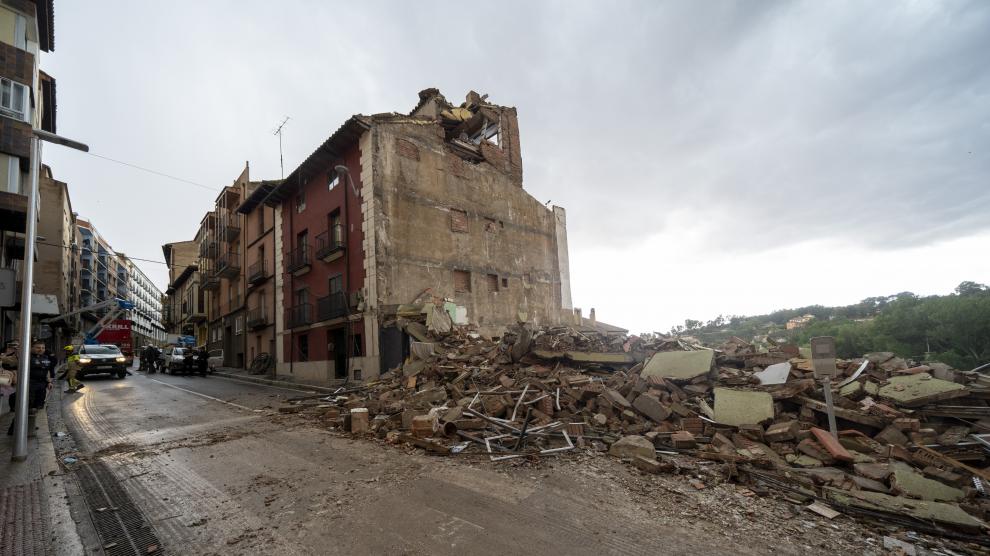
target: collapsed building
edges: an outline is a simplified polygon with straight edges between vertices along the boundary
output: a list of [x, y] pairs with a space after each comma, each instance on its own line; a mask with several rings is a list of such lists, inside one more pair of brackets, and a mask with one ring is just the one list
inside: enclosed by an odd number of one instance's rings
[[[317, 417], [332, 428], [423, 448], [432, 455], [481, 456], [492, 462], [539, 462], [541, 458], [600, 452], [625, 460], [647, 474], [679, 474], [696, 490], [728, 480], [743, 484], [751, 495], [770, 496], [828, 519], [843, 513], [885, 530], [920, 532], [984, 550], [990, 543], [986, 535], [990, 506], [990, 377], [979, 370], [961, 371], [939, 363], [918, 364], [886, 352], [835, 362], [836, 377], [828, 387], [835, 404], [830, 411], [823, 383], [815, 378], [815, 360], [803, 357], [797, 346], [777, 345], [763, 351], [736, 337], [715, 348], [695, 344], [683, 337], [630, 336], [577, 326], [514, 327], [499, 339], [488, 339], [469, 326], [433, 331], [424, 318], [411, 314], [398, 323], [417, 340], [406, 363], [371, 383], [293, 400], [279, 411]], [[838, 429], [830, 433], [827, 414], [832, 410]]]
[[[402, 313], [434, 314], [455, 324], [472, 324], [485, 334], [499, 334], [505, 327], [523, 321], [545, 326], [573, 318], [569, 281], [565, 209], [555, 206], [550, 209], [524, 190], [519, 127], [515, 108], [493, 104], [484, 96], [471, 91], [464, 102], [454, 106], [437, 89], [426, 89], [410, 114], [354, 115], [285, 178], [253, 192], [260, 202], [275, 208], [276, 307], [277, 373], [295, 381], [320, 383], [368, 379], [401, 365], [409, 353], [409, 335], [395, 323]], [[244, 253], [248, 266], [265, 253]]]

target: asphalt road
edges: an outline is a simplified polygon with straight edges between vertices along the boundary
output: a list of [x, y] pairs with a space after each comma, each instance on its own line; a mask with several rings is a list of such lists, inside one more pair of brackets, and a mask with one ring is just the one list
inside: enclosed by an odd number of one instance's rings
[[63, 414], [83, 458], [106, 462], [152, 525], [168, 552], [174, 554], [609, 554], [668, 554], [757, 553], [723, 538], [669, 525], [648, 516], [630, 494], [604, 478], [566, 468], [509, 468], [487, 463], [466, 463], [333, 433], [301, 416], [282, 417], [274, 411], [285, 398], [299, 396], [300, 392], [218, 378], [136, 374], [123, 380], [89, 378], [82, 393], [63, 396]]

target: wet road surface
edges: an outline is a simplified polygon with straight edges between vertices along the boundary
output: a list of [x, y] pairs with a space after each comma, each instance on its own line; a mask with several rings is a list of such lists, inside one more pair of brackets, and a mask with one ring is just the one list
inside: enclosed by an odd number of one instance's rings
[[666, 525], [647, 516], [623, 489], [589, 473], [551, 468], [513, 469], [485, 463], [465, 463], [337, 434], [303, 416], [281, 416], [275, 410], [283, 400], [306, 393], [210, 376], [205, 378], [136, 373], [123, 380], [89, 378], [82, 393], [62, 395], [62, 414], [84, 460], [106, 462], [171, 554], [522, 554], [669, 554], [756, 553], [728, 541]]

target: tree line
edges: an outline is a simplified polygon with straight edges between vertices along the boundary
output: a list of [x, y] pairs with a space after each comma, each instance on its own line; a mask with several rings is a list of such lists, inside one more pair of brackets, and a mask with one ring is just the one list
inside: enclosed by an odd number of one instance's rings
[[[688, 319], [683, 326], [675, 326], [670, 333], [692, 335], [709, 344], [717, 344], [733, 336], [758, 342], [765, 336], [772, 340], [805, 345], [814, 336], [835, 336], [838, 355], [843, 358], [854, 358], [873, 351], [891, 351], [901, 356], [923, 361], [940, 361], [964, 371], [990, 361], [990, 288], [983, 284], [967, 281], [962, 283], [949, 295], [918, 296], [908, 291], [889, 296], [867, 298], [856, 304], [839, 307], [812, 306], [776, 311], [767, 315], [751, 316], [720, 316], [708, 322]], [[804, 327], [786, 331], [787, 320], [804, 315], [814, 315], [813, 319]]]

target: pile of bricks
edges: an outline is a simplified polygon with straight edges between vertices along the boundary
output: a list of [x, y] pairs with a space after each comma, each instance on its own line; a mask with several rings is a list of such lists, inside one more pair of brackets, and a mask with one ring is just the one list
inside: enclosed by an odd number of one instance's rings
[[961, 372], [939, 364], [917, 365], [888, 353], [870, 354], [855, 360], [836, 362], [840, 375], [830, 382], [838, 431], [829, 430], [823, 383], [814, 378], [812, 363], [791, 346], [762, 353], [737, 338], [713, 350], [668, 336], [628, 337], [602, 334], [592, 329], [520, 327], [495, 340], [458, 327], [438, 338], [413, 321], [405, 328], [415, 340], [406, 364], [383, 375], [378, 381], [318, 401], [329, 423], [353, 433], [374, 435], [392, 442], [408, 442], [436, 454], [474, 454], [492, 461], [538, 459], [579, 450], [605, 452], [629, 462], [645, 473], [677, 472], [699, 477], [698, 470], [717, 470], [722, 479], [744, 480], [757, 492], [776, 491], [794, 501], [911, 524], [912, 528], [965, 535], [981, 531], [990, 510], [984, 491], [990, 483], [987, 452], [979, 433], [990, 432], [990, 382], [980, 373]]

